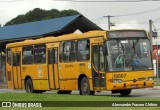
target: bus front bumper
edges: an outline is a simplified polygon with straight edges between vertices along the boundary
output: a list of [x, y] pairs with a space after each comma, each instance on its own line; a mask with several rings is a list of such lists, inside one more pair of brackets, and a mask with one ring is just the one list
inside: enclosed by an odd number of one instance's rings
[[150, 88], [154, 87], [154, 81], [137, 81], [135, 82], [131, 81], [127, 81], [129, 82], [116, 83], [112, 83], [108, 82], [107, 84], [107, 88], [106, 86], [107, 90], [112, 91], [113, 90], [117, 90], [132, 89], [146, 88]]

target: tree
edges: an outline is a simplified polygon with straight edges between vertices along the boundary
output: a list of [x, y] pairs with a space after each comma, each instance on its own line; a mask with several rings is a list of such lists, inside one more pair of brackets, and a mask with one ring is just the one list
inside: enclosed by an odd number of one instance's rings
[[5, 26], [10, 25], [12, 25], [24, 23], [37, 21], [51, 19], [59, 17], [67, 16], [76, 15], [74, 14], [79, 14], [79, 12], [71, 9], [67, 10], [64, 10], [60, 11], [56, 9], [47, 10], [39, 9], [41, 8], [36, 8], [32, 10], [23, 15], [19, 15], [16, 17], [12, 19], [5, 24]]

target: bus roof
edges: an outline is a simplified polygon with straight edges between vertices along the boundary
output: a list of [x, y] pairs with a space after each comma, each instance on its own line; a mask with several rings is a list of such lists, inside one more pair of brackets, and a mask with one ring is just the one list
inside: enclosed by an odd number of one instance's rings
[[33, 40], [31, 39], [25, 40], [20, 42], [10, 43], [5, 46], [8, 48], [21, 46], [30, 45], [38, 44], [47, 43], [58, 42], [63, 41], [77, 39], [89, 38], [91, 37], [104, 36], [106, 35], [106, 31], [101, 31], [97, 30], [95, 31], [90, 31], [85, 33], [79, 34], [74, 33], [70, 34], [66, 34], [61, 36], [56, 37], [52, 36], [45, 37]]
[[74, 33], [68, 34], [63, 35], [55, 37], [54, 36], [50, 36], [37, 39], [34, 40], [30, 39], [19, 42], [11, 43], [6, 45], [7, 48], [22, 46], [29, 45], [40, 44], [44, 43], [48, 43], [59, 42], [68, 40], [79, 39], [94, 37], [101, 36], [105, 38], [106, 39], [107, 39], [106, 34], [106, 32], [117, 31], [126, 31], [124, 30], [129, 31], [143, 31], [147, 32], [145, 30], [139, 29], [119, 29], [117, 30], [112, 30], [102, 31], [98, 30], [90, 31], [85, 33], [79, 34]]

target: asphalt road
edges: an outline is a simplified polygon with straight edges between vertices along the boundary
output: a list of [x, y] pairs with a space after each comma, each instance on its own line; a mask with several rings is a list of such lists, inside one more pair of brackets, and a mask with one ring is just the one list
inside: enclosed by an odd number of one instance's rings
[[[160, 88], [149, 88], [145, 89], [136, 89], [132, 90], [131, 95], [130, 93], [130, 97], [151, 97], [155, 98], [160, 97]], [[0, 89], [0, 93], [25, 93], [25, 90], [16, 90], [4, 89]], [[95, 95], [100, 96], [120, 96], [120, 94], [111, 94], [111, 91], [104, 91], [99, 93], [97, 92], [96, 91]], [[49, 94], [53, 93], [53, 94], [57, 92], [47, 91], [49, 92], [45, 92], [45, 94]], [[72, 91], [71, 95], [72, 94], [79, 94], [79, 92], [77, 91]]]

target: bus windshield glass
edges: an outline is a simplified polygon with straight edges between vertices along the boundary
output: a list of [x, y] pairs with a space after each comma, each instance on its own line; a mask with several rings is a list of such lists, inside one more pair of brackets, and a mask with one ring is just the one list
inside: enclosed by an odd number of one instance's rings
[[107, 58], [108, 64], [108, 71], [124, 71], [141, 70], [145, 70], [152, 69], [151, 49], [150, 44], [148, 39], [133, 38], [133, 39], [122, 40], [122, 39], [117, 40], [117, 39], [108, 40], [106, 44], [107, 44], [108, 52]]

